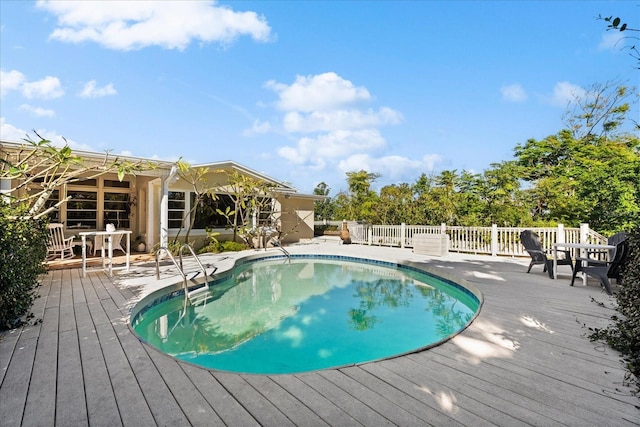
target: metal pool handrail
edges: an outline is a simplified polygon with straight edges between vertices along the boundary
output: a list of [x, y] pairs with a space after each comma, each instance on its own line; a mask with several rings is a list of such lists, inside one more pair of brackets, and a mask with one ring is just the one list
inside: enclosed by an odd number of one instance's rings
[[[186, 247], [187, 248], [193, 256], [200, 268], [204, 278], [206, 279], [207, 275], [206, 270], [193, 249], [189, 244], [183, 244], [180, 248], [179, 254], [180, 264], [181, 269], [182, 269], [183, 263], [183, 251]], [[214, 265], [214, 269], [212, 273], [212, 274], [218, 269]], [[191, 279], [195, 278], [197, 275], [196, 273]]]
[[179, 272], [183, 279], [183, 283], [185, 298], [185, 309], [188, 298], [188, 288], [186, 275], [183, 270], [181, 261], [179, 265], [169, 250], [165, 247], [161, 247], [157, 249], [155, 254], [156, 270], [156, 276], [157, 280], [160, 280], [159, 257], [160, 252], [163, 251], [167, 254]]
[[[199, 293], [207, 289], [206, 282], [207, 274], [206, 269], [201, 262], [190, 245], [185, 244], [180, 247], [179, 254], [179, 263], [172, 254], [166, 247], [161, 247], [155, 252], [156, 270], [156, 276], [158, 281], [160, 279], [159, 258], [160, 251], [165, 251], [182, 277], [185, 299], [185, 307], [192, 295]], [[187, 276], [184, 270], [183, 263], [183, 252], [186, 247], [194, 257], [202, 272], [205, 279], [205, 285], [193, 291], [189, 291], [187, 280]], [[214, 266], [214, 268], [211, 274], [215, 273], [218, 268]], [[193, 279], [201, 272], [197, 272], [191, 279]]]

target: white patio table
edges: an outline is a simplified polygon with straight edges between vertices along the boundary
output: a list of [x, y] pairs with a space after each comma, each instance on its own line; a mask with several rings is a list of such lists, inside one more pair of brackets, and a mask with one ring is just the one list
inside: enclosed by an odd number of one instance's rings
[[[122, 270], [129, 271], [130, 263], [130, 238], [132, 231], [130, 230], [116, 230], [114, 231], [106, 231], [84, 232], [78, 233], [82, 240], [82, 271], [83, 277], [86, 277], [87, 270], [86, 263], [86, 252], [87, 242], [86, 238], [89, 236], [106, 236], [107, 244], [107, 253], [105, 258], [105, 249], [104, 244], [101, 249], [102, 265], [102, 269], [108, 272], [110, 277], [113, 276], [113, 270]], [[113, 235], [126, 235], [126, 249], [125, 247], [126, 262], [124, 266], [115, 268], [113, 266]]]
[[[586, 251], [590, 249], [603, 250], [607, 251], [608, 257], [609, 262], [612, 258], [610, 249], [614, 249], [614, 255], [615, 253], [616, 246], [603, 244], [574, 243], [553, 243], [553, 278], [555, 279], [557, 276], [557, 265], [558, 253], [557, 255], [558, 248], [575, 248], [580, 249], [581, 252], [580, 257], [586, 257]], [[582, 272], [583, 281], [583, 285], [586, 286], [587, 282], [587, 275]]]

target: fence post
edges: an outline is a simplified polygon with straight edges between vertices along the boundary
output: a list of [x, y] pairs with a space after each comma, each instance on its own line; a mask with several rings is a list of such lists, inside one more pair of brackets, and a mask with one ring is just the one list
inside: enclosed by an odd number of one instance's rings
[[405, 248], [406, 234], [406, 225], [403, 221], [401, 224], [401, 230], [400, 235], [401, 233], [401, 238], [400, 245], [401, 243], [401, 248]]
[[586, 223], [581, 223], [580, 226], [580, 243], [588, 243], [589, 225]]
[[366, 226], [367, 234], [367, 242], [370, 247], [372, 244], [373, 239], [372, 234], [372, 228], [371, 224], [367, 223], [366, 222], [365, 228]]
[[566, 243], [564, 228], [564, 225], [560, 223], [559, 223], [557, 227], [556, 243]]
[[498, 252], [498, 233], [497, 224], [492, 224], [491, 231], [491, 255], [493, 256], [497, 256]]

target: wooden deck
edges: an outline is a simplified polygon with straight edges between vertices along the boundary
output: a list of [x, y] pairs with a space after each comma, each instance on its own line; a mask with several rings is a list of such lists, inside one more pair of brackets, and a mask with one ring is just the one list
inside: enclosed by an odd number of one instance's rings
[[[452, 255], [444, 258], [417, 257], [408, 250], [339, 246], [341, 252], [362, 256], [391, 254], [390, 259], [415, 259], [474, 284], [483, 292], [485, 300], [480, 315], [469, 328], [450, 341], [428, 351], [359, 366], [293, 375], [242, 375], [209, 371], [175, 360], [140, 342], [128, 327], [129, 309], [145, 290], [124, 276], [111, 277], [95, 272], [82, 279], [80, 269], [51, 270], [44, 278], [33, 311], [41, 323], [0, 334], [0, 425], [5, 426], [149, 426], [228, 425], [303, 426], [464, 425], [471, 426], [494, 425], [510, 426], [527, 425], [619, 426], [640, 425], [640, 400], [621, 384], [624, 374], [618, 354], [601, 344], [588, 342], [586, 326], [603, 327], [612, 313], [612, 300], [595, 285], [568, 287], [569, 275], [551, 281], [539, 268], [526, 275], [527, 261], [481, 256]], [[591, 296], [605, 303], [603, 307], [591, 301]]]

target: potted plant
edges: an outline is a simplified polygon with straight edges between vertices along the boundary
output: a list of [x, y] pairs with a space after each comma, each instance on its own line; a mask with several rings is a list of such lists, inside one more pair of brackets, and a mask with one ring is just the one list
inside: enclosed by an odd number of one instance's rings
[[134, 246], [138, 252], [145, 252], [146, 250], [146, 246], [145, 239], [143, 235], [139, 235], [135, 238], [134, 245]]

